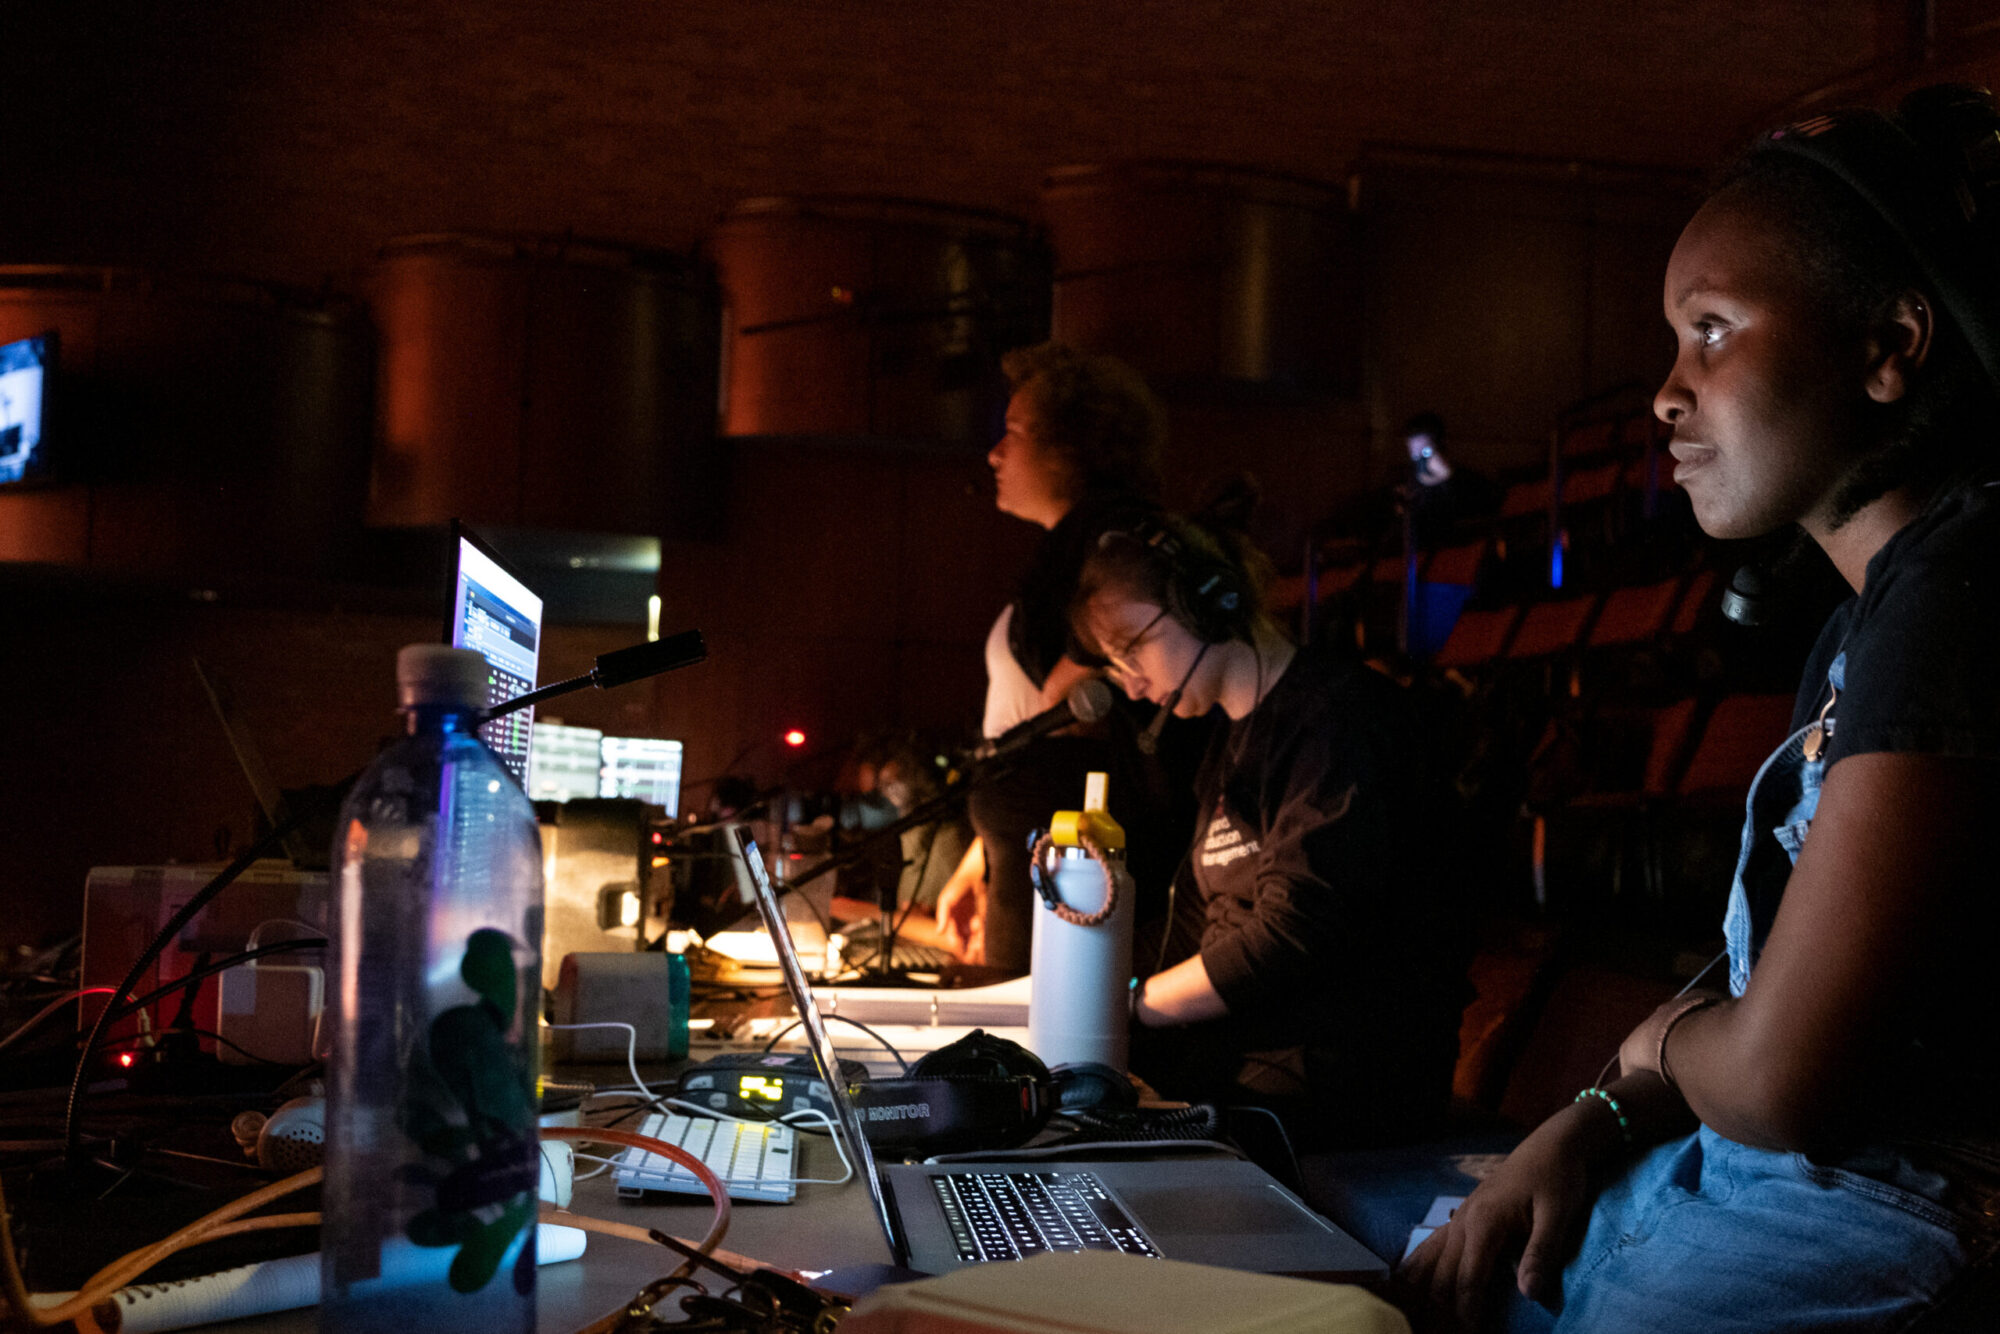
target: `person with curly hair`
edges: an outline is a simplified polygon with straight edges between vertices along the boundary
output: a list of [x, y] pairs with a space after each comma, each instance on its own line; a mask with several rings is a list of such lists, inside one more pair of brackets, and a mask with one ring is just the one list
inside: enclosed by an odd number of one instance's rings
[[[1166, 414], [1138, 374], [1118, 359], [1047, 343], [1006, 353], [1002, 364], [1012, 387], [1002, 436], [989, 453], [999, 510], [1045, 529], [1013, 600], [996, 617], [986, 643], [987, 689], [982, 730], [989, 739], [1059, 703], [1091, 669], [1072, 655], [1068, 611], [1079, 569], [1101, 534], [1157, 510]], [[1139, 764], [1130, 745], [1115, 745], [1104, 736], [1055, 737], [1038, 744], [1015, 773], [973, 792], [969, 812], [978, 836], [938, 897], [937, 922], [946, 940], [966, 959], [1021, 972], [1028, 966], [1032, 918], [1025, 835], [1081, 800], [1084, 774], [1091, 769], [1110, 770], [1112, 811], [1135, 832], [1134, 855], [1178, 841], [1178, 835], [1148, 839], [1143, 832], [1171, 815], [1174, 799], [1158, 768]], [[1110, 719], [1110, 732], [1130, 735], [1130, 718]]]

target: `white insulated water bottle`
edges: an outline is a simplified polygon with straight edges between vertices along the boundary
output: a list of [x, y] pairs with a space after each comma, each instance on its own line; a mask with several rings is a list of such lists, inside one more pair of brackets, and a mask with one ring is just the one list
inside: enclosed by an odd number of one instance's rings
[[1106, 774], [1089, 774], [1082, 811], [1057, 812], [1034, 846], [1034, 876], [1040, 895], [1035, 907], [1032, 937], [1029, 1048], [1050, 1067], [1091, 1061], [1125, 1073], [1128, 1059], [1128, 1031], [1135, 893], [1125, 866], [1125, 834], [1105, 810]]

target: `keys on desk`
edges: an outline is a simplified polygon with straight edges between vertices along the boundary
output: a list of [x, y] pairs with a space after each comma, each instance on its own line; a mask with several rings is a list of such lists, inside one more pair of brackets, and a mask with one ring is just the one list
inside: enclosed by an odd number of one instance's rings
[[[781, 1124], [754, 1124], [657, 1112], [644, 1118], [636, 1133], [681, 1147], [709, 1167], [724, 1183], [731, 1199], [786, 1203], [796, 1199], [796, 1131]], [[615, 1176], [619, 1197], [636, 1199], [649, 1190], [705, 1195], [702, 1185], [684, 1166], [644, 1149], [630, 1148], [619, 1156]]]
[[[766, 1268], [748, 1272], [726, 1265], [663, 1233], [654, 1230], [652, 1238], [687, 1257], [694, 1272], [690, 1277], [668, 1277], [644, 1287], [628, 1304], [615, 1325], [600, 1324], [591, 1328], [604, 1334], [831, 1334], [851, 1307], [848, 1298], [812, 1289], [795, 1276]], [[678, 1318], [665, 1318], [657, 1309], [678, 1292]], [[706, 1282], [711, 1274], [727, 1281], [728, 1287], [720, 1294], [710, 1292]]]

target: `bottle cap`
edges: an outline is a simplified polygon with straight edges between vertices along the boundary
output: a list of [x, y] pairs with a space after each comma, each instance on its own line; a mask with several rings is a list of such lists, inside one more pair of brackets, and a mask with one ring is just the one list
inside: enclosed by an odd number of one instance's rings
[[1089, 835], [1106, 854], [1121, 853], [1125, 846], [1125, 835], [1122, 828], [1105, 810], [1107, 776], [1099, 771], [1087, 774], [1085, 798], [1082, 811], [1060, 811], [1053, 814], [1049, 830], [1051, 841], [1057, 847], [1080, 847], [1083, 834]]
[[399, 707], [405, 709], [427, 705], [442, 706], [482, 707], [486, 704], [490, 669], [485, 659], [476, 651], [433, 644], [412, 644], [404, 647], [398, 652], [396, 669]]

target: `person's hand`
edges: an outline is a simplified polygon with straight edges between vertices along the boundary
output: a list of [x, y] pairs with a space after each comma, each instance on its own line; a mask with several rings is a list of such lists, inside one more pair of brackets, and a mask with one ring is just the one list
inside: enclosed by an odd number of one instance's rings
[[1664, 1002], [1623, 1040], [1619, 1053], [1620, 1076], [1642, 1071], [1665, 1075], [1658, 1069], [1661, 1038], [1667, 1027], [1684, 1014], [1727, 999], [1726, 994], [1707, 990], [1688, 992]]
[[1504, 1263], [1514, 1262], [1516, 1286], [1522, 1294], [1547, 1306], [1559, 1295], [1561, 1271], [1578, 1246], [1595, 1196], [1588, 1179], [1588, 1156], [1581, 1141], [1593, 1109], [1585, 1105], [1558, 1113], [1529, 1136], [1488, 1179], [1477, 1187], [1446, 1225], [1435, 1231], [1399, 1269], [1397, 1278], [1420, 1330], [1486, 1329], [1485, 1321], [1499, 1290], [1496, 1280]]
[[937, 926], [946, 946], [967, 963], [984, 963], [983, 931], [985, 910], [985, 884], [975, 876], [955, 876], [941, 888], [936, 907]]

